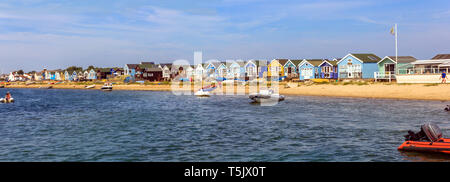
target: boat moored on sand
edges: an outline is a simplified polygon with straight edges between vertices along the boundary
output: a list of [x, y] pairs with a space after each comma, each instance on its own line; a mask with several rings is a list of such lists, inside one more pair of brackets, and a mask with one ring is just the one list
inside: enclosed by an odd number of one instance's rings
[[38, 88], [45, 89], [52, 89], [54, 87], [52, 86], [42, 86]]
[[113, 88], [112, 83], [105, 83], [101, 88], [101, 90], [106, 91], [112, 91]]
[[194, 95], [198, 97], [210, 97], [211, 94], [209, 93], [211, 92], [205, 91], [202, 89], [201, 89], [197, 91], [197, 93], [196, 91]]
[[95, 88], [96, 85], [90, 85], [85, 87], [86, 89], [90, 89]]

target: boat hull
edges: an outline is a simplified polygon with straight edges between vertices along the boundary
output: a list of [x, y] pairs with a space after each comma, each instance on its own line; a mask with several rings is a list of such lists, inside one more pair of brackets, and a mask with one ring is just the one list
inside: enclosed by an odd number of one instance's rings
[[440, 140], [436, 142], [424, 141], [406, 141], [398, 147], [398, 150], [403, 151], [421, 152], [425, 152], [438, 153], [450, 154], [450, 139], [440, 139]]
[[282, 101], [286, 98], [282, 95], [275, 94], [271, 95], [257, 94], [252, 94], [248, 96], [252, 101], [257, 103], [270, 102], [277, 102]]
[[198, 97], [210, 97], [210, 93], [209, 92], [201, 91], [197, 91], [194, 95]]
[[0, 103], [13, 103], [14, 102], [14, 98], [12, 98], [8, 101], [5, 99], [4, 98], [0, 98]]

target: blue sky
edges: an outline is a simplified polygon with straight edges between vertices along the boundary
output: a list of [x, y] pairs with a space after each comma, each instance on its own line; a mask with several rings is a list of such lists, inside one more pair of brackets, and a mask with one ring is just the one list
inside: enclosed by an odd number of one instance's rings
[[74, 65], [86, 67], [92, 65], [101, 67], [112, 66], [122, 66], [127, 63], [136, 63], [141, 61], [170, 62], [179, 59], [193, 60], [193, 51], [203, 51], [203, 60], [214, 59], [223, 60], [288, 58], [292, 59], [313, 58], [340, 58], [351, 52], [374, 53], [381, 57], [395, 54], [394, 45], [394, 37], [388, 33], [395, 22], [399, 25], [399, 55], [412, 55], [419, 59], [428, 59], [439, 53], [450, 53], [450, 1], [418, 1], [398, 0], [394, 1], [376, 0], [315, 1], [261, 0], [179, 0], [175, 1], [159, 0], [148, 1], [140, 0], [115, 1], [111, 0], [47, 0], [1, 0], [0, 5], [0, 72], [5, 73], [16, 69], [33, 70], [65, 68]]

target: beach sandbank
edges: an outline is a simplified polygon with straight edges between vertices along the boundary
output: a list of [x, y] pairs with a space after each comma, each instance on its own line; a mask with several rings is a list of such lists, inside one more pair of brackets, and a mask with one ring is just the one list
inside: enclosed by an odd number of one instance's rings
[[[377, 98], [394, 99], [434, 100], [450, 101], [450, 84], [398, 84], [374, 83], [361, 85], [353, 84], [348, 85], [338, 84], [311, 84], [311, 85], [292, 83], [287, 83], [291, 88], [285, 88], [285, 84], [279, 84], [279, 94], [292, 95], [317, 96], [346, 97]], [[147, 85], [131, 84], [127, 85], [123, 84], [114, 85], [114, 90], [125, 90], [148, 91], [171, 91], [173, 90], [171, 85]], [[214, 94], [247, 94], [256, 90], [258, 88], [246, 86], [237, 86], [227, 85], [213, 91]], [[51, 86], [55, 89], [85, 89], [86, 85], [68, 84], [56, 84]], [[50, 85], [44, 84], [33, 84], [29, 85], [21, 84], [15, 85], [8, 85], [4, 88], [38, 88]], [[193, 92], [199, 88], [192, 86], [183, 88], [177, 87], [177, 91]], [[100, 89], [102, 85], [98, 85], [93, 89]]]

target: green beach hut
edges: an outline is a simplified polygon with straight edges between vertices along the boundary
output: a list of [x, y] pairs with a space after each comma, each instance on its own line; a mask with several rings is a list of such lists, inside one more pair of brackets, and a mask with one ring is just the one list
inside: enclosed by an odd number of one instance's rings
[[398, 56], [396, 62], [396, 57], [394, 56], [386, 56], [377, 63], [378, 67], [378, 74], [381, 75], [388, 75], [390, 72], [392, 75], [399, 74], [407, 74], [409, 70], [413, 68], [413, 65], [410, 63], [417, 60], [415, 57], [411, 56]]

